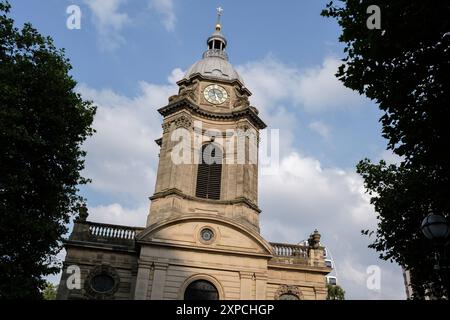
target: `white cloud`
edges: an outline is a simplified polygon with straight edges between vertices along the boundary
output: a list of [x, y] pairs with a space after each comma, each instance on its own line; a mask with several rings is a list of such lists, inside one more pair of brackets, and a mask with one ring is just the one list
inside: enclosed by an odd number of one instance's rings
[[166, 30], [170, 32], [175, 30], [176, 17], [174, 11], [174, 5], [172, 0], [150, 0], [150, 7], [154, 9], [161, 16], [162, 20], [162, 22]]
[[[377, 222], [375, 213], [364, 190], [362, 180], [353, 170], [346, 170], [339, 168], [324, 168], [319, 161], [311, 157], [304, 156], [295, 152], [281, 159], [279, 175], [260, 175], [260, 205], [263, 210], [261, 214], [261, 224], [262, 232], [267, 240], [294, 243], [305, 240], [316, 227], [322, 235], [322, 241], [332, 253], [337, 267], [339, 281], [347, 292], [347, 297], [351, 299], [367, 299], [371, 298], [384, 299], [404, 299], [403, 280], [398, 266], [379, 260], [376, 252], [366, 247], [371, 241], [360, 234], [360, 230], [375, 227]], [[369, 265], [379, 265], [383, 276], [381, 289], [378, 293], [366, 288], [366, 270]]]
[[343, 63], [336, 58], [328, 57], [323, 60], [322, 66], [318, 66], [305, 70], [301, 78], [298, 88], [297, 98], [303, 105], [307, 111], [324, 111], [337, 106], [342, 108], [346, 108], [358, 106], [364, 103], [364, 99], [357, 93], [345, 87], [335, 76], [339, 66]]
[[319, 134], [323, 139], [328, 140], [330, 137], [330, 128], [324, 123], [320, 121], [314, 121], [309, 124], [309, 128], [313, 131]]
[[126, 0], [83, 0], [92, 12], [92, 21], [100, 36], [100, 43], [102, 48], [108, 50], [112, 50], [125, 43], [125, 38], [120, 33], [123, 27], [131, 21], [127, 13], [119, 12], [119, 8]]
[[171, 84], [175, 85], [177, 81], [181, 80], [184, 76], [186, 72], [187, 71], [184, 71], [179, 68], [175, 68], [168, 77], [168, 82]]
[[332, 57], [325, 58], [322, 65], [309, 68], [304, 70], [284, 64], [270, 55], [263, 59], [236, 67], [245, 80], [246, 84], [252, 91], [254, 95], [250, 98], [257, 108], [261, 108], [263, 114], [267, 114], [281, 103], [287, 104], [288, 103], [301, 108], [306, 111], [312, 113], [353, 108], [366, 103], [365, 99], [355, 92], [345, 87], [334, 75], [342, 61]]
[[292, 102], [293, 98], [293, 94], [296, 90], [296, 85], [300, 80], [300, 74], [299, 70], [287, 66], [277, 60], [270, 55], [261, 60], [247, 63], [236, 68], [243, 78], [248, 88], [250, 88], [253, 94], [250, 99], [255, 106], [260, 109], [263, 114], [267, 113], [284, 101]]
[[137, 226], [141, 227], [146, 225], [146, 219], [148, 214], [149, 204], [147, 203], [137, 207], [133, 209], [125, 208], [121, 204], [115, 203], [113, 204], [105, 205], [101, 205], [93, 207], [89, 207], [89, 220], [96, 221], [96, 222], [112, 224], [131, 226]]
[[[270, 123], [285, 129], [279, 175], [260, 176], [260, 205], [263, 210], [261, 217], [262, 232], [267, 240], [294, 243], [305, 239], [317, 227], [322, 234], [324, 244], [332, 251], [338, 270], [338, 276], [349, 298], [404, 298], [403, 284], [399, 268], [379, 260], [377, 253], [367, 247], [369, 240], [360, 234], [361, 229], [373, 228], [376, 224], [376, 216], [364, 191], [361, 179], [354, 171], [340, 168], [324, 168], [317, 159], [303, 155], [292, 146], [296, 125], [295, 117], [281, 102], [297, 101], [297, 90], [280, 85], [276, 79], [288, 82], [288, 77], [301, 84], [302, 75], [296, 69], [289, 69], [286, 77], [284, 65], [273, 60], [265, 63], [270, 65], [271, 77], [263, 73], [258, 63], [247, 64], [246, 71], [254, 80], [246, 82], [255, 93], [255, 99], [260, 99], [271, 117]], [[154, 190], [155, 176], [159, 149], [153, 140], [160, 137], [162, 121], [156, 110], [167, 103], [167, 98], [178, 91], [174, 83], [182, 77], [183, 71], [175, 68], [168, 77], [168, 83], [160, 85], [141, 82], [139, 95], [131, 98], [107, 89], [97, 90], [81, 84], [78, 89], [85, 99], [92, 99], [99, 107], [94, 126], [98, 132], [85, 144], [88, 152], [85, 175], [93, 179], [93, 183], [87, 187], [114, 200], [90, 207], [90, 220], [118, 224], [144, 226], [149, 206], [148, 197]], [[383, 275], [381, 291], [375, 295], [365, 285], [367, 265], [379, 264]], [[267, 90], [272, 83], [279, 91]], [[120, 199], [125, 195], [130, 198], [129, 202]]]
[[[82, 84], [77, 87], [84, 99], [93, 100], [98, 107], [93, 126], [97, 131], [94, 136], [88, 139], [85, 146], [88, 153], [84, 175], [94, 180], [88, 187], [102, 194], [125, 197], [131, 201], [144, 201], [153, 192], [159, 149], [154, 140], [160, 137], [162, 131], [161, 126], [161, 118], [156, 110], [167, 103], [167, 98], [176, 93], [177, 88], [174, 84], [158, 85], [141, 82], [139, 96], [132, 98], [125, 97], [107, 89], [101, 90], [96, 90]], [[180, 70], [175, 69], [173, 74]]]

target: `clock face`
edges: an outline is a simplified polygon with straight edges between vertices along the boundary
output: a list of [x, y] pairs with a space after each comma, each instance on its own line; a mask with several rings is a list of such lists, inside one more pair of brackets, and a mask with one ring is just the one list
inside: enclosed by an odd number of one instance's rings
[[204, 89], [204, 96], [207, 101], [214, 104], [221, 104], [225, 102], [228, 97], [226, 90], [222, 87], [218, 85], [214, 84], [215, 85], [210, 85]]

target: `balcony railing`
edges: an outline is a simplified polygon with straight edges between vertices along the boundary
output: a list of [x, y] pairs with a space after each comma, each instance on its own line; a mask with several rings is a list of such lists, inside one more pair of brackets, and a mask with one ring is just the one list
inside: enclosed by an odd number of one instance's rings
[[129, 246], [134, 246], [136, 235], [145, 228], [142, 228], [99, 223], [85, 221], [76, 221], [74, 228], [69, 240], [100, 243], [114, 245]]
[[124, 226], [110, 225], [95, 223], [89, 223], [89, 232], [91, 236], [108, 238], [121, 239], [134, 240], [136, 235], [136, 228]]
[[278, 243], [269, 243], [271, 244], [273, 249], [276, 256], [291, 257], [302, 257], [307, 258], [308, 256], [308, 247], [306, 246], [290, 244]]
[[277, 264], [303, 265], [308, 264], [308, 246], [290, 244], [280, 243], [269, 243], [272, 247], [274, 252], [274, 256], [271, 262]]

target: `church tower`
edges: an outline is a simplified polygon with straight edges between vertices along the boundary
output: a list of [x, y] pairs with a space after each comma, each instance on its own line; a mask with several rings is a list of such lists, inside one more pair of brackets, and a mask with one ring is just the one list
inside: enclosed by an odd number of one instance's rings
[[[160, 147], [159, 162], [155, 187], [145, 228], [112, 225], [87, 221], [87, 209], [82, 209], [70, 237], [65, 243], [67, 253], [58, 293], [59, 299], [270, 299], [326, 299], [326, 275], [332, 270], [324, 263], [324, 249], [320, 243], [320, 234], [314, 230], [307, 242], [300, 245], [268, 242], [260, 234], [258, 198], [258, 160], [259, 132], [267, 126], [259, 117], [257, 108], [250, 105], [249, 98], [251, 93], [238, 73], [229, 62], [226, 49], [228, 44], [223, 34], [220, 19], [222, 10], [218, 7], [218, 20], [213, 33], [207, 40], [207, 47], [201, 59], [192, 65], [178, 84], [178, 94], [168, 98], [168, 104], [157, 110], [163, 117], [163, 136], [155, 141]], [[71, 287], [69, 282], [75, 269], [81, 276], [79, 288]]]
[[155, 194], [151, 197], [152, 203], [147, 226], [169, 219], [189, 215], [210, 215], [227, 218], [259, 232], [259, 210], [257, 202], [258, 189], [258, 167], [257, 163], [259, 130], [267, 127], [259, 117], [257, 109], [251, 106], [248, 99], [251, 94], [238, 73], [229, 62], [226, 50], [227, 42], [221, 31], [221, 25], [219, 20], [212, 35], [207, 40], [207, 48], [202, 58], [190, 67], [183, 79], [177, 82], [179, 89], [178, 94], [169, 98], [169, 104], [157, 110], [164, 117], [162, 138], [156, 141], [161, 147]]

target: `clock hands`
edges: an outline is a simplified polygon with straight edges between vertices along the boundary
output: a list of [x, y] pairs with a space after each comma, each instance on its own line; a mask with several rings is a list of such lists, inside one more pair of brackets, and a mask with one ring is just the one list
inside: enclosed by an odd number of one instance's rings
[[226, 92], [224, 92], [219, 88], [210, 88], [209, 90], [205, 90], [205, 99], [206, 97], [208, 101], [212, 103], [217, 104], [223, 103], [226, 99]]

